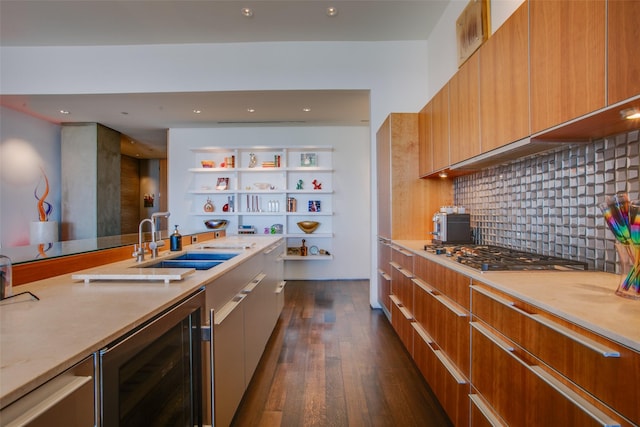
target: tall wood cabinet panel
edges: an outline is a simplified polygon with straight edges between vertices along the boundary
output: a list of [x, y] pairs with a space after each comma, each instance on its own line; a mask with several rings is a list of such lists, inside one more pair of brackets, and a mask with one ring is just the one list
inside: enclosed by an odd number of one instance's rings
[[433, 163], [433, 151], [432, 128], [432, 105], [429, 101], [418, 114], [419, 128], [419, 176], [422, 177], [426, 176], [434, 170]]
[[449, 82], [450, 112], [450, 135], [449, 139], [450, 151], [450, 163], [453, 164], [468, 159], [481, 153], [480, 138], [479, 73], [479, 55], [476, 51], [462, 66]]
[[573, 1], [545, 0], [530, 0], [530, 68], [531, 90], [531, 131], [535, 133], [605, 107], [605, 77], [606, 5], [605, 0]]
[[431, 113], [432, 115], [432, 142], [433, 172], [447, 168], [450, 164], [449, 149], [449, 85], [448, 83], [431, 99], [432, 109]]
[[524, 2], [512, 15], [480, 48], [480, 99], [481, 141], [482, 153], [496, 148], [521, 139], [530, 135], [529, 111], [529, 96], [528, 3]]
[[424, 236], [426, 232], [426, 220], [420, 209], [425, 198], [423, 182], [418, 179], [418, 164], [417, 160], [419, 151], [418, 132], [418, 113], [394, 113], [389, 115], [377, 132], [378, 222], [378, 234], [382, 237], [397, 239], [404, 239], [420, 235]]
[[607, 62], [608, 66], [607, 76], [608, 80], [608, 104], [612, 104], [640, 94], [640, 2], [628, 0], [609, 0], [607, 4], [608, 30]]

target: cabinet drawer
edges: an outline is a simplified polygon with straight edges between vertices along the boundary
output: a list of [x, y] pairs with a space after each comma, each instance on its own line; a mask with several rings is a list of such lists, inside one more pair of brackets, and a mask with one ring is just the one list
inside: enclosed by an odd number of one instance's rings
[[414, 260], [414, 254], [404, 249], [396, 247], [392, 247], [391, 254], [391, 261], [399, 265], [404, 269], [412, 272], [414, 268], [413, 264]]
[[547, 372], [531, 356], [511, 342], [501, 337], [481, 322], [473, 321], [472, 326], [472, 374], [471, 381], [476, 389], [509, 426], [517, 427], [552, 426], [614, 426], [627, 425], [612, 417], [610, 413], [605, 413], [573, 388]]
[[390, 313], [390, 305], [389, 296], [391, 293], [391, 277], [387, 273], [382, 270], [378, 270], [378, 302], [385, 308], [388, 313]]
[[469, 343], [469, 313], [462, 307], [430, 287], [419, 279], [415, 278], [413, 282], [414, 286], [414, 316], [417, 323], [432, 337], [439, 347], [452, 361], [463, 374], [468, 377], [469, 373], [470, 348]]
[[414, 361], [454, 425], [458, 427], [469, 425], [469, 407], [467, 395], [469, 394], [469, 382], [464, 376], [438, 347], [430, 336], [418, 323], [414, 322], [412, 326], [414, 330]]
[[470, 308], [470, 295], [469, 286], [471, 282], [470, 278], [454, 271], [437, 263], [422, 257], [417, 256], [415, 260], [415, 264], [413, 272], [415, 277], [417, 277], [467, 310]]
[[413, 277], [412, 273], [394, 262], [391, 262], [391, 294], [395, 295], [404, 306], [413, 312], [413, 286], [411, 280]]
[[408, 352], [413, 356], [413, 332], [412, 328], [413, 316], [410, 310], [403, 306], [397, 298], [393, 295], [390, 296], [391, 306], [391, 310], [392, 326], [400, 338]]
[[473, 314], [485, 322], [548, 365], [636, 424], [640, 424], [640, 405], [635, 393], [640, 375], [640, 355], [635, 352], [509, 296], [501, 294], [478, 283], [472, 287]]

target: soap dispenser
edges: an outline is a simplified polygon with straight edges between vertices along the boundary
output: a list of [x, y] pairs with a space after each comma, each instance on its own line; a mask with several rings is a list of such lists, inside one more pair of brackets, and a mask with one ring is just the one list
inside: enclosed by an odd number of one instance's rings
[[178, 225], [175, 225], [175, 229], [173, 233], [170, 237], [170, 250], [173, 251], [178, 251], [182, 250], [182, 237], [178, 230]]

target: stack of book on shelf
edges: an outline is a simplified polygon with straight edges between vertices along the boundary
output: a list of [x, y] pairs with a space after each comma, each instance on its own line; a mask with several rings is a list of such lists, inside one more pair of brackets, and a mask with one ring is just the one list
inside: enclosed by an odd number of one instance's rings
[[281, 165], [281, 156], [279, 155], [275, 155], [274, 157], [274, 161], [263, 161], [262, 163], [262, 167], [280, 167]]

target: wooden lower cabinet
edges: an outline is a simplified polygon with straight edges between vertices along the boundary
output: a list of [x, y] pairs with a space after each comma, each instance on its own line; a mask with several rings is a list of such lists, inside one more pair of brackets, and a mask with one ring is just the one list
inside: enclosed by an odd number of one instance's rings
[[434, 392], [453, 423], [457, 426], [466, 426], [469, 422], [469, 373], [470, 360], [468, 303], [464, 306], [460, 304], [468, 301], [470, 279], [463, 275], [456, 273], [422, 257], [414, 259], [415, 276], [412, 280], [414, 308], [414, 358], [417, 365]]
[[640, 354], [547, 312], [417, 254], [413, 258], [413, 272], [409, 271], [400, 264], [408, 265], [406, 252], [392, 253], [391, 310], [392, 324], [454, 425], [479, 427], [492, 426], [536, 427], [541, 426], [612, 426], [631, 427], [640, 425], [640, 406], [637, 391], [640, 375]]
[[[604, 425], [592, 422], [595, 418], [610, 425], [638, 425], [640, 421], [640, 401], [635, 392], [640, 374], [640, 354], [589, 332], [476, 281], [472, 287], [472, 310], [474, 320], [472, 330], [472, 382], [500, 415], [505, 410], [519, 412], [513, 409], [514, 401], [530, 401], [529, 405], [538, 408], [529, 415], [531, 419], [514, 414], [504, 417], [510, 425], [546, 425], [534, 423], [556, 420], [544, 417], [552, 410], [567, 417], [567, 422], [574, 420], [592, 420], [584, 424], [566, 423], [557, 425]], [[502, 396], [503, 391], [494, 391], [503, 387], [512, 388], [511, 393], [518, 393], [515, 400], [512, 395]], [[584, 408], [578, 408], [575, 403], [568, 402], [566, 395], [579, 402]], [[505, 385], [495, 381], [503, 374]], [[493, 342], [488, 337], [497, 337]]]
[[391, 307], [389, 297], [391, 293], [391, 273], [390, 269], [391, 253], [391, 246], [389, 241], [390, 240], [378, 237], [378, 301], [385, 311], [387, 315], [390, 315]]
[[455, 426], [469, 426], [469, 403], [468, 399], [469, 389], [469, 381], [458, 371], [456, 366], [449, 360], [445, 354], [417, 322], [413, 322], [412, 326], [414, 330], [414, 361], [450, 419]]
[[609, 426], [620, 425], [619, 421], [602, 412], [583, 397], [572, 387], [540, 365], [538, 361], [528, 353], [494, 331], [490, 327], [479, 321], [473, 321], [472, 326], [472, 375], [471, 380], [475, 388], [508, 425], [516, 427], [553, 426]]
[[414, 316], [416, 321], [429, 335], [465, 377], [469, 378], [469, 317], [469, 312], [444, 295], [439, 293], [419, 278], [414, 278]]
[[394, 329], [400, 338], [403, 344], [412, 357], [414, 353], [413, 330], [412, 328], [413, 318], [411, 311], [406, 307], [403, 306], [395, 295], [390, 295], [391, 307], [391, 316], [392, 320], [391, 322]]

